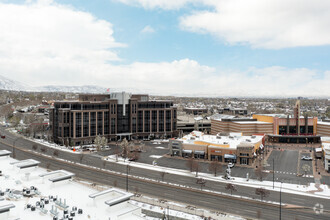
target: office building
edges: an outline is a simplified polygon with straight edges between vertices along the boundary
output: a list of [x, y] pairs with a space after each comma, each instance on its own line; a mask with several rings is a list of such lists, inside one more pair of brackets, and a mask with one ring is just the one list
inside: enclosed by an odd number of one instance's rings
[[172, 101], [150, 101], [148, 95], [136, 95], [123, 92], [118, 93], [95, 95], [80, 95], [78, 101], [58, 101], [54, 103], [54, 107], [50, 111], [50, 123], [53, 135], [54, 142], [66, 145], [80, 145], [93, 143], [94, 139], [98, 135], [106, 137], [108, 140], [135, 139], [162, 138], [175, 137], [177, 134], [177, 110]]

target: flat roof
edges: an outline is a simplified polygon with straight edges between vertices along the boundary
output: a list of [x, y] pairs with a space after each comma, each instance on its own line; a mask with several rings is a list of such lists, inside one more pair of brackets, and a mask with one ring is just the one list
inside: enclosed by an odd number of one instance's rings
[[330, 122], [328, 122], [318, 121], [317, 124], [325, 125], [329, 125], [330, 127]]
[[273, 124], [271, 123], [259, 121], [232, 121], [233, 123], [244, 124]]
[[[214, 147], [221, 147], [233, 149], [236, 149], [237, 145], [241, 144], [242, 143], [254, 144], [259, 142], [262, 140], [263, 136], [242, 136], [233, 134], [228, 136], [207, 135], [202, 132], [198, 131], [194, 131], [189, 134], [184, 136], [182, 139], [177, 139], [183, 141], [184, 144], [201, 144], [205, 143], [205, 145], [208, 145]], [[220, 145], [229, 145], [229, 147], [223, 146]], [[196, 143], [196, 142], [200, 142], [201, 143]]]

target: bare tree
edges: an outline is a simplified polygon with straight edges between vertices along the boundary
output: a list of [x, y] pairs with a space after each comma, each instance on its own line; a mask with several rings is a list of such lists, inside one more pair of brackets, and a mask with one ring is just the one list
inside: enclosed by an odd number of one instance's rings
[[101, 150], [102, 142], [102, 138], [98, 135], [97, 135], [94, 140], [94, 144], [96, 145], [96, 150], [99, 151]]
[[193, 160], [192, 168], [194, 172], [195, 170], [196, 173], [196, 177], [198, 177], [199, 167], [200, 169], [200, 164], [195, 160]]
[[196, 181], [196, 183], [201, 185], [201, 189], [202, 191], [202, 187], [206, 185], [206, 180], [202, 178], [198, 178]]
[[128, 154], [128, 145], [129, 145], [127, 140], [126, 139], [125, 137], [124, 139], [121, 143], [120, 145], [122, 149], [122, 156], [123, 158], [127, 158]]
[[32, 148], [35, 152], [38, 148], [39, 147], [35, 144], [33, 144]]
[[271, 193], [269, 191], [263, 188], [256, 188], [255, 193], [256, 195], [260, 195], [261, 200], [264, 200], [262, 199], [266, 197]]
[[225, 188], [225, 189], [230, 191], [232, 196], [232, 192], [235, 191], [236, 193], [237, 190], [235, 186], [236, 185], [234, 185], [230, 183], [228, 183]]
[[118, 148], [116, 146], [116, 150], [115, 148], [114, 153], [116, 157], [116, 162], [118, 162], [118, 157], [120, 153]]
[[135, 151], [131, 152], [128, 153], [128, 158], [130, 158], [131, 160], [135, 160], [134, 161], [139, 159], [139, 152]]
[[189, 158], [186, 163], [186, 165], [190, 171], [191, 172], [193, 172], [194, 163], [196, 163], [196, 160], [195, 162], [193, 158]]
[[57, 157], [59, 156], [59, 151], [58, 150], [54, 150], [53, 155]]
[[263, 178], [266, 177], [267, 174], [264, 172], [264, 169], [262, 165], [260, 163], [259, 165], [255, 170], [255, 174], [260, 181], [263, 181]]
[[79, 155], [79, 161], [81, 164], [84, 157], [84, 154], [82, 153], [80, 154]]
[[41, 147], [40, 150], [42, 153], [46, 153], [47, 151], [46, 147]]
[[164, 180], [164, 178], [166, 173], [163, 171], [161, 173], [160, 171], [160, 175], [163, 182]]
[[209, 165], [209, 171], [210, 171], [214, 173], [214, 176], [218, 175], [217, 174], [217, 172], [221, 172], [222, 170], [222, 165], [217, 161], [212, 161]]
[[49, 169], [51, 164], [49, 163], [47, 163], [46, 166], [47, 169]]
[[103, 161], [103, 168], [107, 167], [106, 166], [106, 162], [108, 161], [104, 160]]
[[113, 182], [113, 186], [116, 187], [117, 187], [117, 180], [114, 180]]
[[136, 185], [135, 187], [135, 195], [137, 195], [139, 191], [139, 189]]

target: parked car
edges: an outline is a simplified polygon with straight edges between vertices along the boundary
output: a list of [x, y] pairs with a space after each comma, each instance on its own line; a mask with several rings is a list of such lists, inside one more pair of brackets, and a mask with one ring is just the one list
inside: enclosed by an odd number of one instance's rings
[[234, 163], [228, 163], [228, 165], [227, 165], [229, 168], [233, 168], [234, 167]]
[[1, 138], [4, 139], [5, 139], [5, 135], [1, 135]]
[[311, 161], [312, 159], [312, 157], [308, 156], [302, 156], [301, 159], [304, 160]]

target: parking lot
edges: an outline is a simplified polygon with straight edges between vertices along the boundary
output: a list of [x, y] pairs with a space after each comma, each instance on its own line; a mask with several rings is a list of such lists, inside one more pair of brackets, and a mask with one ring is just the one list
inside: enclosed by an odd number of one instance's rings
[[[138, 159], [135, 161], [143, 163], [152, 164], [161, 158], [166, 154], [169, 152], [167, 143], [163, 143], [155, 144], [152, 142], [147, 141], [149, 142], [144, 142], [144, 146], [142, 152], [138, 153]], [[112, 154], [120, 153], [122, 150], [119, 143], [117, 145], [115, 144], [111, 144], [109, 145], [110, 149], [102, 151], [96, 152], [96, 154], [103, 156], [114, 155]]]
[[[274, 167], [275, 181], [280, 181], [289, 183], [302, 184], [307, 184], [315, 181], [312, 177], [313, 172], [312, 169], [312, 161], [301, 160], [301, 156], [310, 156], [310, 153], [302, 153], [300, 154], [298, 150], [273, 150], [267, 161], [269, 166], [264, 168], [267, 170], [273, 171], [273, 160], [274, 162]], [[307, 172], [308, 177], [302, 177], [298, 175], [304, 173], [302, 168], [304, 164], [310, 165], [310, 171]], [[266, 177], [266, 179], [272, 181], [273, 175], [271, 174]]]
[[[272, 150], [272, 151], [267, 160], [263, 165], [267, 173], [263, 180], [273, 181], [273, 176], [272, 172], [273, 168], [273, 159], [275, 163], [274, 172], [275, 181], [280, 181], [288, 183], [301, 184], [306, 184], [314, 182], [312, 164], [313, 161], [303, 160], [300, 158], [303, 156], [311, 156], [310, 152], [306, 150], [288, 150]], [[187, 159], [169, 156], [168, 143], [154, 143], [147, 140], [144, 144], [143, 152], [139, 153], [139, 157], [136, 162], [151, 164], [155, 163], [159, 166], [188, 170], [187, 163]], [[248, 173], [249, 177], [256, 180], [255, 169], [250, 167], [234, 166], [231, 173], [233, 177], [239, 177], [246, 178]], [[111, 144], [110, 149], [94, 153], [102, 156], [106, 156], [121, 152], [121, 148], [119, 144]], [[199, 172], [212, 173], [208, 170], [209, 162], [205, 160], [198, 160], [199, 164]], [[306, 164], [311, 167], [306, 173], [307, 175], [302, 176], [305, 172], [302, 167]], [[321, 183], [329, 184], [330, 178], [321, 178]], [[226, 164], [224, 164], [220, 173], [224, 174], [226, 168]]]

